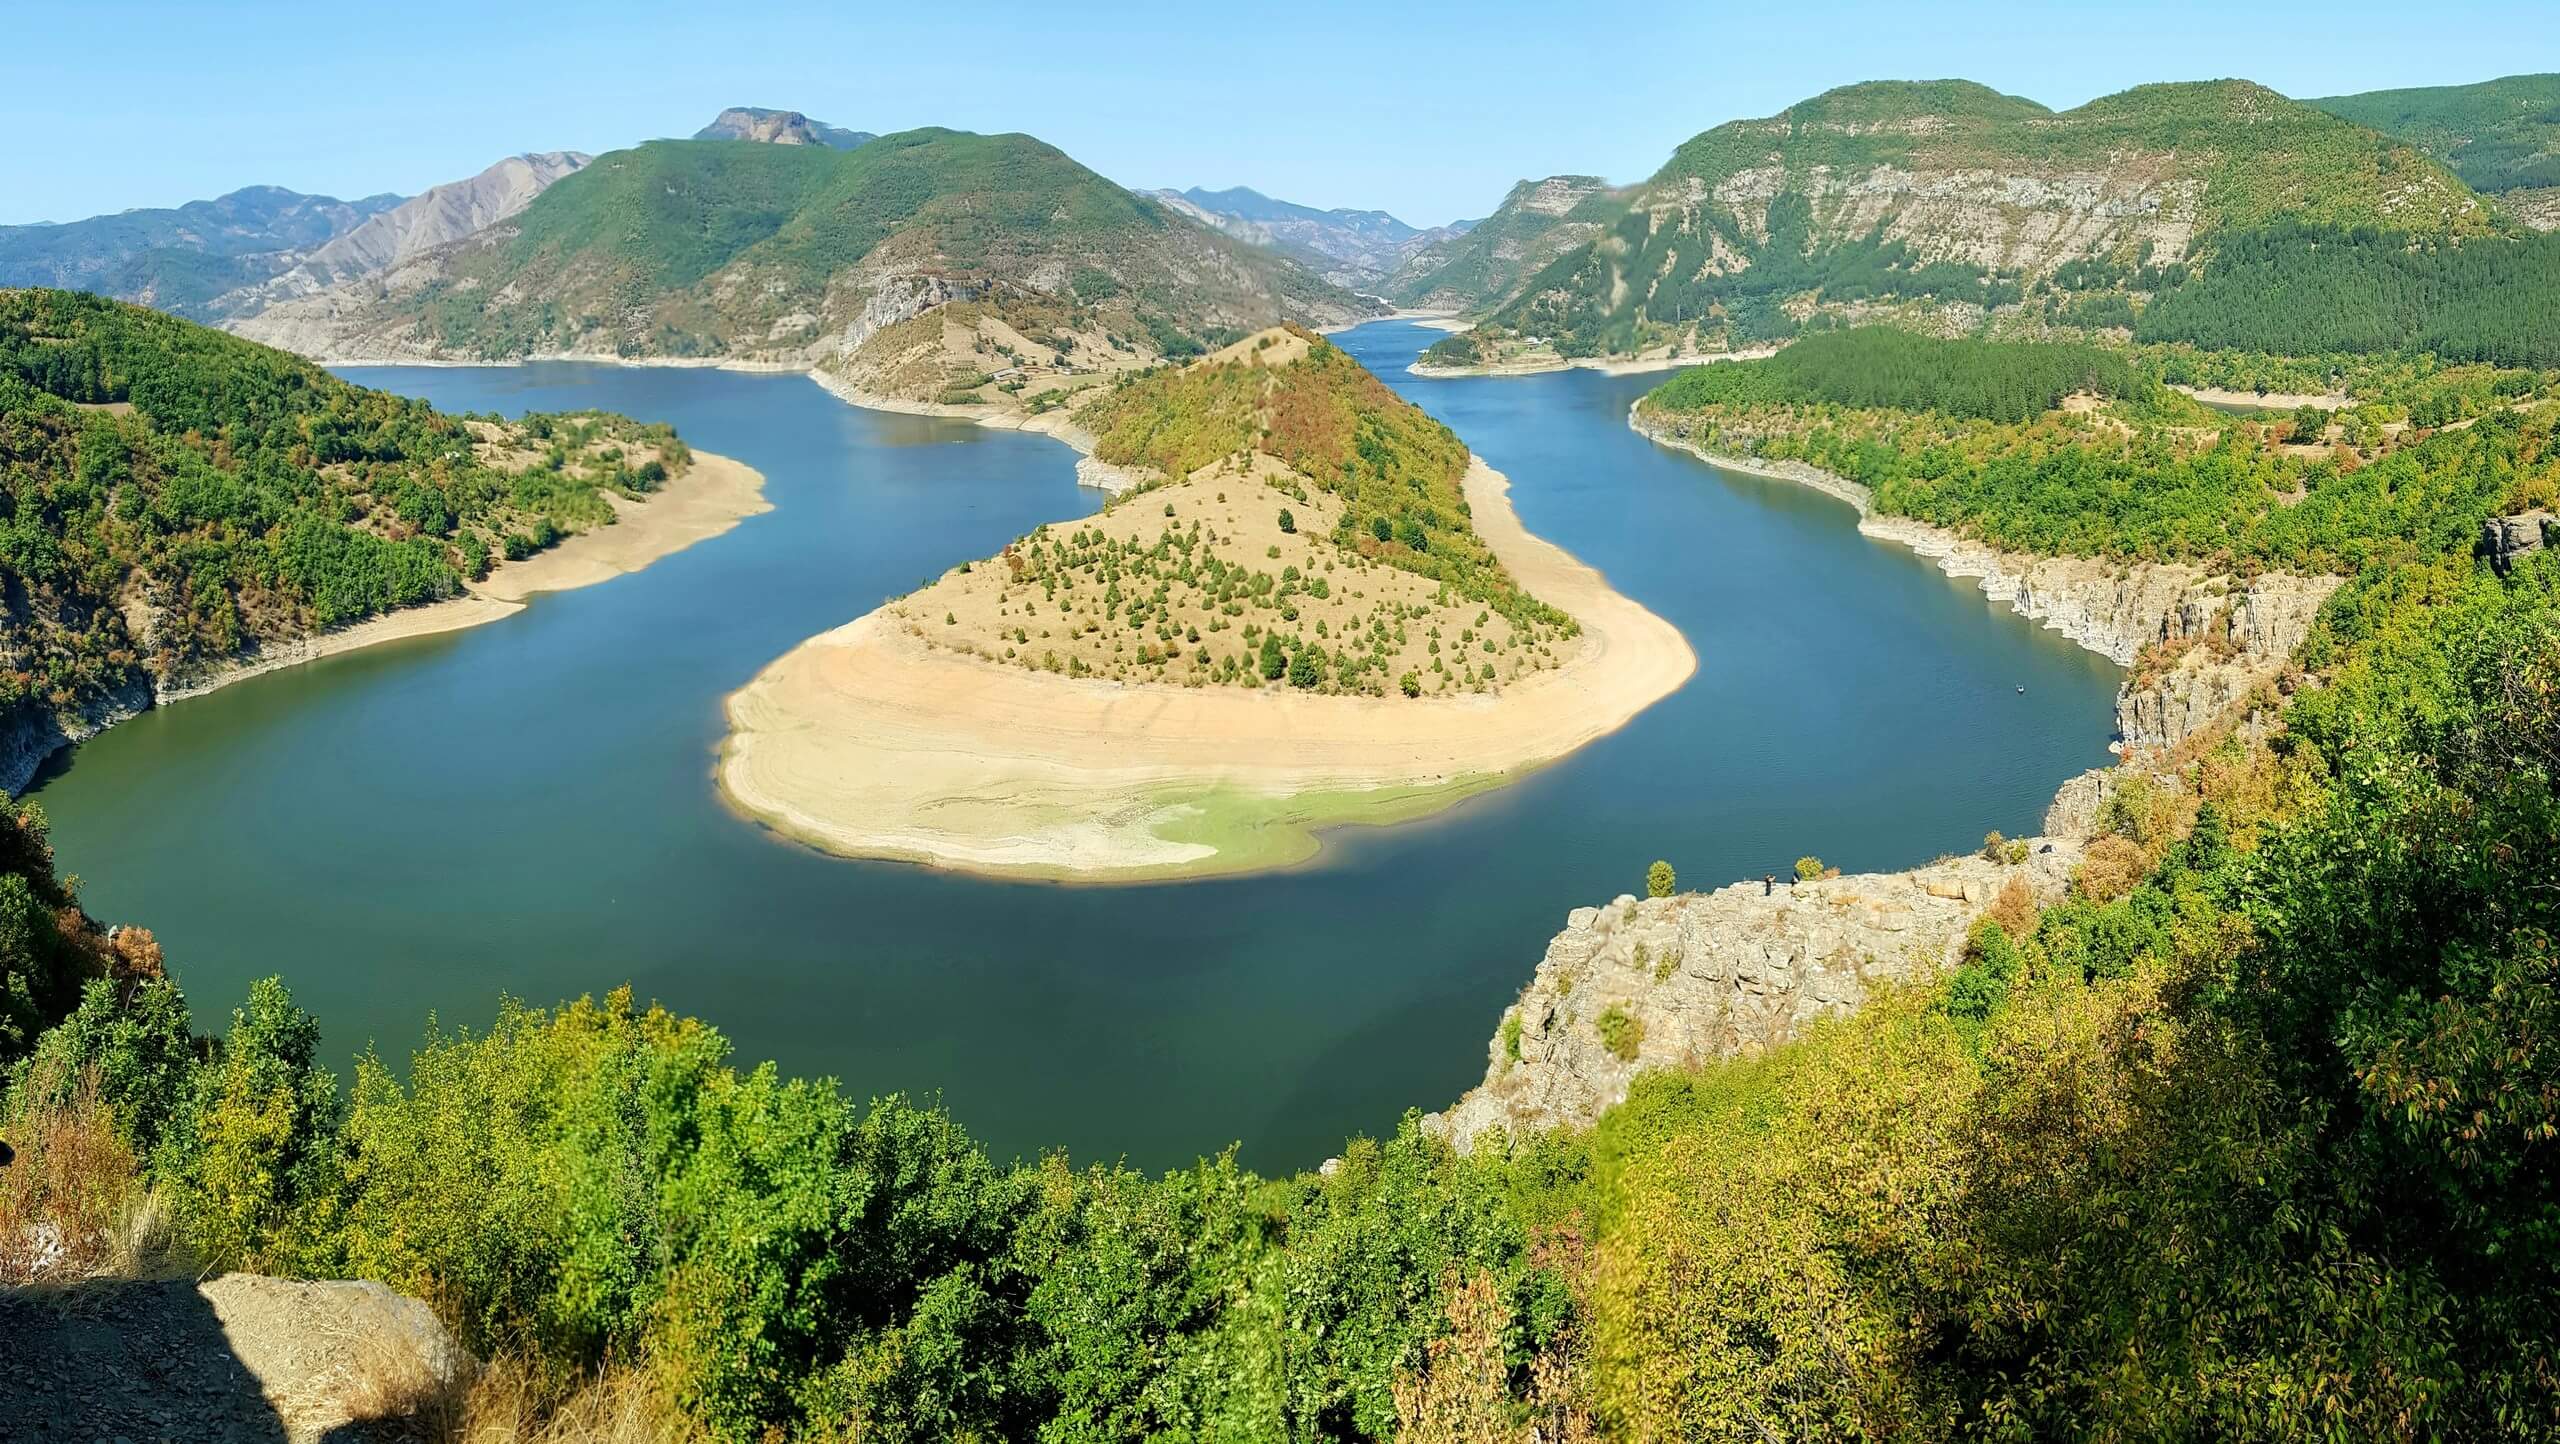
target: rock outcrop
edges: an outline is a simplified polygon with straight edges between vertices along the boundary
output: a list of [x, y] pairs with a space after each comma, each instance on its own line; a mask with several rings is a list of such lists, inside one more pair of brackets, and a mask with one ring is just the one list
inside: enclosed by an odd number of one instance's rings
[[424, 1437], [419, 1420], [452, 1398], [479, 1368], [425, 1304], [371, 1282], [300, 1282], [234, 1273], [199, 1282], [98, 1280], [36, 1294], [0, 1294], [0, 1441], [170, 1440], [357, 1444]]
[[2560, 517], [2547, 510], [2535, 510], [2512, 516], [2492, 518], [2484, 523], [2482, 537], [2474, 550], [2502, 577], [2509, 572], [2517, 559], [2543, 549], [2560, 531]]
[[732, 107], [724, 110], [692, 138], [698, 140], [725, 140], [788, 145], [821, 145], [849, 151], [878, 138], [874, 133], [859, 132], [813, 120], [800, 112], [752, 107]]
[[2079, 839], [2028, 839], [2026, 861], [2010, 865], [1968, 856], [1908, 871], [1781, 883], [1766, 893], [1756, 880], [1705, 893], [1642, 900], [1623, 895], [1605, 908], [1578, 908], [1552, 941], [1519, 1001], [1506, 1012], [1491, 1043], [1484, 1080], [1451, 1108], [1424, 1121], [1464, 1151], [1486, 1135], [1585, 1125], [1622, 1100], [1639, 1072], [1758, 1052], [1794, 1037], [1814, 1019], [1857, 1008], [1878, 984], [1927, 974], [1956, 960], [1972, 924], [2012, 885], [2040, 903], [2058, 898], [2082, 852]]

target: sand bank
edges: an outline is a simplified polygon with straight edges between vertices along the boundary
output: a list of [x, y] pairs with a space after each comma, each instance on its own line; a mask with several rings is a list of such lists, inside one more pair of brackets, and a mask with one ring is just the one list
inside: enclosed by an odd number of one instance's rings
[[688, 469], [643, 503], [608, 495], [618, 518], [613, 525], [578, 533], [527, 560], [499, 564], [486, 580], [468, 585], [463, 596], [394, 612], [315, 635], [271, 643], [256, 656], [158, 691], [156, 706], [199, 696], [263, 673], [377, 645], [477, 626], [515, 614], [533, 594], [582, 588], [635, 571], [698, 542], [726, 532], [746, 517], [767, 511], [762, 474], [731, 458], [696, 451]]
[[1694, 673], [1696, 656], [1674, 627], [1611, 588], [1599, 573], [1523, 529], [1509, 502], [1507, 480], [1477, 459], [1464, 482], [1477, 530], [1527, 591], [1573, 614], [1584, 630], [1576, 656], [1491, 696], [1416, 700], [1112, 683], [1024, 671], [929, 648], [879, 610], [800, 645], [728, 699], [730, 732], [717, 773], [735, 806], [785, 834], [842, 855], [908, 859], [977, 872], [1106, 881], [1229, 873], [1288, 865], [1317, 851], [1316, 829], [1417, 817], [1563, 755], [1621, 726]]

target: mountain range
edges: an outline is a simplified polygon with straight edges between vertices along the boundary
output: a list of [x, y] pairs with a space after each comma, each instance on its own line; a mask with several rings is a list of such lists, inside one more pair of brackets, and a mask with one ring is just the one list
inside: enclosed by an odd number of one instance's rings
[[1471, 348], [1545, 342], [1567, 356], [1723, 349], [1786, 335], [1810, 319], [1894, 319], [1960, 330], [2076, 263], [2109, 277], [2098, 289], [2128, 290], [2146, 268], [2178, 267], [2228, 234], [2280, 222], [2465, 236], [2494, 234], [2504, 223], [2495, 207], [2421, 150], [2243, 80], [2144, 86], [2061, 112], [1966, 81], [1865, 83], [1833, 90], [1768, 118], [1730, 122], [1691, 138], [1642, 186], [1578, 203], [1569, 214], [1600, 231], [1554, 260], [1494, 311]]
[[1428, 229], [1417, 228], [1382, 210], [1318, 209], [1271, 198], [1244, 186], [1215, 191], [1194, 187], [1183, 191], [1157, 190], [1150, 194], [1191, 218], [1236, 239], [1279, 250], [1338, 285], [1368, 293], [1381, 293], [1418, 253], [1467, 233], [1476, 223], [1468, 220]]
[[[1154, 198], [1126, 191], [1033, 137], [924, 129], [880, 137], [850, 151], [815, 145], [662, 140], [606, 155], [538, 196], [515, 218], [372, 278], [281, 306], [239, 324], [242, 333], [312, 355], [502, 358], [542, 354], [718, 358], [826, 368], [861, 389], [924, 401], [1008, 367], [997, 357], [1032, 355], [1087, 374], [1193, 352], [1280, 321], [1336, 325], [1380, 310], [1271, 249], [1234, 240]], [[917, 329], [923, 317], [949, 309], [946, 323]]]

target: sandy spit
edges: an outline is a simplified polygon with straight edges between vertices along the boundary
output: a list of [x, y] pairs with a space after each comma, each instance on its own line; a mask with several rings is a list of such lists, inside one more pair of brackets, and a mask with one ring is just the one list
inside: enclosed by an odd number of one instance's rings
[[488, 577], [453, 599], [400, 610], [316, 635], [273, 644], [256, 657], [158, 691], [158, 706], [202, 695], [267, 672], [389, 642], [469, 628], [512, 616], [535, 594], [581, 588], [636, 571], [689, 546], [728, 531], [744, 518], [770, 510], [761, 473], [731, 458], [695, 450], [691, 467], [644, 503], [608, 495], [617, 515], [615, 524], [579, 533], [526, 560], [498, 564]]
[[1205, 874], [1281, 865], [1310, 855], [1318, 827], [1429, 812], [1502, 777], [1547, 763], [1615, 730], [1693, 675], [1697, 658], [1676, 628], [1612, 589], [1598, 572], [1524, 529], [1509, 503], [1507, 479], [1476, 459], [1464, 482], [1479, 532], [1527, 590], [1574, 615], [1584, 628], [1580, 654], [1495, 696], [1417, 700], [1112, 683], [1024, 671], [929, 648], [877, 611], [801, 644], [731, 697], [718, 781], [736, 807], [787, 835], [840, 855], [906, 859], [974, 872], [1106, 881]]

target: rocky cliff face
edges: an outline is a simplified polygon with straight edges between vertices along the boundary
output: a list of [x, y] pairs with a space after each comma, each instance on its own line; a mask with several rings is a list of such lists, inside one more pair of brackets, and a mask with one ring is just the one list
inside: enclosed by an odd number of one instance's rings
[[1802, 463], [1761, 461], [1713, 453], [1692, 440], [1682, 422], [1631, 415], [1631, 424], [1648, 436], [1722, 466], [1799, 482], [1846, 501], [1860, 511], [1859, 531], [1930, 557], [1949, 576], [1976, 578], [1985, 595], [2133, 671], [2119, 687], [2116, 711], [2119, 737], [2127, 750], [2175, 747], [2281, 672], [2340, 578], [2269, 573], [2244, 581], [2176, 564], [2115, 564], [2090, 559], [2041, 557], [2006, 552], [1911, 519], [1875, 515], [1867, 488]]
[[2487, 561], [2499, 575], [2504, 576], [2511, 570], [2517, 559], [2542, 549], [2560, 534], [2560, 517], [2547, 510], [2535, 510], [2512, 516], [2492, 518], [2484, 523], [2482, 536], [2474, 552]]
[[545, 152], [508, 157], [467, 180], [436, 186], [330, 241], [288, 271], [258, 285], [230, 293], [214, 304], [224, 316], [246, 319], [277, 303], [317, 294], [334, 285], [386, 272], [436, 247], [465, 238], [518, 213], [549, 186], [586, 165], [593, 158], [578, 152]]
[[1958, 958], [1968, 929], [2013, 884], [2040, 902], [2058, 898], [2082, 852], [2078, 838], [2031, 839], [2026, 862], [2012, 865], [1965, 857], [1902, 873], [1846, 876], [1811, 882], [1735, 884], [1713, 892], [1643, 900], [1623, 895], [1604, 908], [1577, 908], [1551, 943], [1518, 1003], [1506, 1011], [1488, 1050], [1485, 1079], [1447, 1112], [1426, 1117], [1425, 1125], [1467, 1150], [1486, 1135], [1586, 1125], [1621, 1100], [1639, 1072], [1752, 1054], [1792, 1038], [1817, 1017], [1856, 1009], [1878, 984], [1926, 974]]
[[692, 137], [698, 140], [726, 140], [789, 145], [822, 145], [847, 151], [878, 138], [874, 133], [860, 132], [812, 120], [800, 112], [749, 107], [730, 107]]

